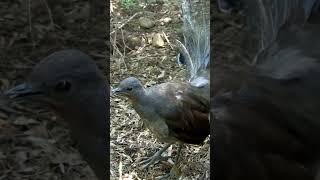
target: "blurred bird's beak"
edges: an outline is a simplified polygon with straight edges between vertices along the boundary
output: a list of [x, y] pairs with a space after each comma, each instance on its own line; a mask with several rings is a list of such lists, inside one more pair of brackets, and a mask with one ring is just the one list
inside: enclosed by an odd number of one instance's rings
[[116, 95], [122, 92], [120, 88], [116, 88], [112, 89], [112, 95]]
[[10, 98], [14, 99], [15, 98], [31, 96], [41, 94], [41, 92], [34, 89], [31, 85], [27, 83], [24, 83], [16, 86], [11, 89], [7, 90], [4, 94]]

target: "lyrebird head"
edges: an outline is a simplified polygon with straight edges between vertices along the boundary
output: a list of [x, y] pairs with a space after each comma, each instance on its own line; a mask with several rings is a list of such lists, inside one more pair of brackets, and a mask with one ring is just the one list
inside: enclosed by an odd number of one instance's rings
[[75, 50], [62, 50], [54, 53], [45, 58], [43, 61], [36, 66], [28, 77], [25, 82], [7, 91], [5, 94], [14, 99], [27, 99], [46, 104], [58, 109], [78, 108], [74, 105], [80, 104], [84, 101], [86, 101], [94, 96], [97, 96], [107, 90], [104, 78], [101, 72], [91, 58], [82, 52]]
[[130, 98], [133, 98], [139, 95], [140, 95], [140, 93], [144, 92], [144, 90], [143, 86], [140, 81], [136, 78], [132, 77], [129, 77], [121, 81], [118, 87], [112, 90], [112, 93], [116, 95], [119, 94], [119, 95], [123, 95]]
[[28, 77], [25, 82], [7, 91], [5, 94], [13, 99], [33, 100], [29, 102], [40, 103], [51, 108], [69, 123], [72, 136], [78, 143], [78, 148], [80, 152], [99, 178], [103, 180], [106, 176], [106, 162], [103, 158], [107, 151], [106, 138], [107, 126], [106, 122], [107, 116], [107, 96], [108, 92], [107, 83], [102, 73], [90, 57], [80, 51], [74, 50], [65, 50], [52, 53], [36, 66]]

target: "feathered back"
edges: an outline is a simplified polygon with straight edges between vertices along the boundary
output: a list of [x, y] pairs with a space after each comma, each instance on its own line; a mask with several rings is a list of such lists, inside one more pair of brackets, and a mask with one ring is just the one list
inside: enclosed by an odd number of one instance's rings
[[206, 0], [193, 1], [189, 0], [182, 0], [182, 13], [183, 27], [184, 43], [177, 41], [180, 51], [185, 60], [190, 76], [188, 81], [191, 81], [203, 74], [202, 71], [207, 71], [210, 61], [210, 1]]

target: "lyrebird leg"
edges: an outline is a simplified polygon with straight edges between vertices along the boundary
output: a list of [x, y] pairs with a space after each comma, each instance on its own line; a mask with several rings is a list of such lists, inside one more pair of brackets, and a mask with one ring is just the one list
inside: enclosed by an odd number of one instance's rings
[[178, 179], [181, 175], [181, 174], [180, 170], [178, 166], [180, 157], [181, 151], [183, 147], [183, 144], [181, 143], [179, 143], [179, 145], [177, 153], [176, 159], [173, 166], [168, 174], [161, 176], [156, 178], [156, 180], [173, 179]]
[[181, 152], [183, 145], [182, 143], [179, 143], [178, 152], [177, 150], [177, 155], [176, 159], [175, 164], [177, 164], [180, 157]]
[[143, 164], [142, 169], [148, 168], [151, 165], [157, 162], [157, 161], [161, 161], [166, 160], [171, 157], [169, 156], [164, 156], [166, 157], [161, 156], [163, 152], [167, 150], [172, 144], [173, 143], [168, 143], [167, 145], [154, 154], [154, 155], [147, 159], [139, 163], [140, 165]]

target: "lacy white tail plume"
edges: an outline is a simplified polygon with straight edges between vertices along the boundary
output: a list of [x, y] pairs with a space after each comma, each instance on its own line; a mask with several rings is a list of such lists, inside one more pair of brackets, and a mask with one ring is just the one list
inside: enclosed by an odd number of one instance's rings
[[188, 69], [190, 76], [189, 81], [192, 81], [200, 76], [203, 76], [203, 71], [207, 71], [208, 66], [210, 61], [210, 1], [200, 0], [201, 1], [182, 0], [182, 14], [183, 26], [184, 44], [177, 40], [177, 44], [184, 59]]

